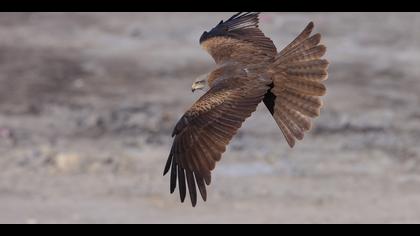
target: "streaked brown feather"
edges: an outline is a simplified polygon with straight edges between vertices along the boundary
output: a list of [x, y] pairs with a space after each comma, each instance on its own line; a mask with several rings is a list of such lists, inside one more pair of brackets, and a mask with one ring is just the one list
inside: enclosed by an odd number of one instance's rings
[[275, 60], [271, 65], [268, 72], [273, 81], [272, 95], [268, 101], [268, 97], [266, 103], [273, 112], [273, 116], [286, 139], [288, 143], [292, 148], [295, 143], [295, 139], [302, 139], [305, 131], [308, 131], [311, 127], [311, 118], [319, 116], [320, 110], [322, 103], [320, 99], [326, 92], [325, 85], [321, 83], [328, 78], [328, 61], [320, 58], [326, 53], [326, 47], [319, 44], [321, 40], [321, 34], [315, 34], [310, 36], [314, 27], [312, 21], [306, 27], [297, 37], [276, 56]]
[[287, 69], [299, 69], [303, 70], [308, 69], [308, 70], [315, 69], [326, 71], [329, 65], [329, 63], [327, 60], [323, 59], [316, 59], [311, 61], [307, 61], [292, 63], [288, 63], [287, 65]]
[[308, 117], [313, 118], [319, 116], [320, 110], [321, 106], [322, 108], [322, 103], [319, 97], [303, 95], [290, 91], [286, 90], [278, 94], [278, 98], [289, 105], [289, 106], [294, 108], [297, 111]]
[[290, 147], [293, 147], [295, 144], [295, 140], [293, 135], [289, 129], [284, 123], [280, 117], [280, 113], [277, 111], [275, 111], [273, 115], [274, 118], [276, 122], [283, 134], [286, 140]]
[[299, 69], [289, 67], [286, 72], [288, 76], [289, 79], [294, 80], [306, 80], [319, 81], [323, 81], [327, 79], [328, 74], [326, 70], [325, 69], [321, 69], [315, 68], [317, 69], [298, 68]]
[[277, 103], [275, 107], [276, 113], [278, 113], [278, 116], [280, 119], [287, 127], [292, 134], [294, 138], [296, 138], [299, 140], [303, 139], [303, 132], [300, 128], [296, 123], [292, 116], [291, 118], [287, 112], [286, 113], [286, 109], [281, 103]]
[[292, 53], [289, 55], [284, 57], [280, 57], [275, 63], [276, 64], [282, 64], [286, 65], [290, 63], [292, 63], [310, 61], [321, 58], [325, 53], [327, 48], [323, 45], [318, 45], [316, 46], [311, 48], [301, 53], [296, 54]]
[[299, 44], [294, 47], [289, 51], [287, 53], [279, 54], [278, 54], [277, 58], [282, 57], [289, 57], [289, 56], [301, 54], [310, 49], [314, 47], [319, 44], [321, 39], [321, 35], [320, 34], [316, 34], [304, 40]]
[[191, 159], [202, 159], [200, 160], [205, 161], [210, 164], [206, 167], [208, 168], [198, 169], [197, 168], [191, 169], [201, 174], [207, 173], [215, 168], [217, 152], [216, 154], [212, 149], [212, 147], [209, 147], [206, 142], [208, 141], [201, 138], [196, 141], [197, 142], [191, 142], [197, 145], [195, 146], [197, 147], [191, 147], [189, 151], [190, 154], [191, 152]]
[[294, 121], [299, 127], [302, 131], [308, 131], [311, 127], [311, 123], [310, 118], [306, 116], [298, 111], [290, 104], [287, 101], [279, 99], [279, 101], [277, 101], [277, 104], [279, 104], [283, 113], [284, 113]]
[[326, 86], [321, 83], [319, 83], [315, 81], [307, 80], [308, 81], [293, 79], [288, 79], [288, 80], [285, 85], [285, 86], [287, 90], [296, 92], [301, 94], [313, 96], [321, 96], [325, 95], [326, 91]]
[[221, 154], [219, 153], [222, 153], [226, 151], [226, 145], [227, 141], [226, 138], [222, 137], [217, 131], [211, 128], [208, 127], [203, 130], [203, 134], [205, 134], [205, 136], [206, 140], [210, 140], [211, 143], [213, 143], [213, 145], [219, 154], [217, 156], [213, 156], [217, 162], [218, 161], [219, 161], [221, 157]]

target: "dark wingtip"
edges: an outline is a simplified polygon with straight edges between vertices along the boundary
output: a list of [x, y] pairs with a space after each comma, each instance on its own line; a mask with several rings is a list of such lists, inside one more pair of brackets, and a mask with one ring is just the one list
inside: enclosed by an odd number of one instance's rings
[[292, 150], [294, 148], [295, 144], [294, 140], [292, 143], [289, 143], [289, 146]]
[[183, 203], [186, 197], [186, 188], [185, 177], [185, 173], [183, 169], [178, 164], [178, 173], [179, 191], [181, 203], [182, 201]]
[[[170, 180], [170, 190], [171, 194], [173, 193], [175, 189], [177, 184], [176, 185], [177, 181], [176, 183], [177, 177], [177, 165], [175, 161], [176, 160], [172, 160], [172, 164]], [[173, 159], [172, 157], [171, 159]]]
[[211, 183], [211, 175], [207, 175], [209, 176], [204, 176], [204, 178], [206, 185], [210, 185]]
[[235, 18], [244, 12], [239, 12], [230, 17], [227, 21], [231, 20]]
[[310, 21], [307, 26], [306, 28], [311, 31], [313, 30], [314, 26], [314, 25], [313, 21]]
[[167, 162], [166, 162], [163, 174], [164, 177], [167, 174], [170, 169], [171, 163], [172, 165], [173, 155], [173, 147], [172, 145], [169, 156], [168, 157]]
[[198, 198], [195, 197], [191, 198], [191, 202], [193, 208], [194, 207], [197, 205], [197, 199]]
[[163, 176], [165, 176], [169, 171], [171, 163], [171, 158], [169, 157], [166, 164], [163, 172]]
[[201, 44], [208, 39], [217, 36], [226, 36], [227, 31], [228, 31], [238, 23], [238, 22], [250, 20], [250, 21], [254, 18], [257, 25], [256, 27], [258, 27], [258, 23], [259, 19], [258, 19], [260, 12], [238, 12], [225, 21], [221, 21], [212, 29], [208, 32], [204, 31], [199, 40], [200, 45]]

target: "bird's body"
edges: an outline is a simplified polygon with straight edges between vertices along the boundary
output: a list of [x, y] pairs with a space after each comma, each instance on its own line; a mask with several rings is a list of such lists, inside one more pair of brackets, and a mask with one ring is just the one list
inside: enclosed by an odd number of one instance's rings
[[320, 45], [320, 34], [310, 35], [314, 26], [312, 21], [295, 40], [278, 53], [272, 41], [261, 32], [258, 27], [258, 13], [238, 13], [230, 18], [225, 22], [221, 22], [209, 32], [204, 32], [200, 39], [200, 44], [213, 58], [217, 65], [216, 69], [205, 75], [205, 80], [201, 79], [195, 82], [192, 89], [202, 89], [207, 82], [209, 89], [181, 118], [176, 125], [173, 132], [174, 141], [165, 167], [164, 174], [171, 170], [170, 189], [172, 194], [178, 184], [180, 192], [181, 202], [185, 199], [187, 188], [191, 199], [192, 205], [196, 206], [197, 196], [197, 187], [203, 199], [207, 198], [206, 187], [211, 181], [211, 172], [215, 167], [226, 147], [243, 123], [256, 109], [259, 103], [263, 102], [271, 113], [289, 145], [293, 148], [296, 139], [303, 140], [304, 133], [311, 128], [311, 118], [318, 116], [322, 105], [320, 98], [326, 91], [325, 87], [321, 82], [327, 78], [328, 61], [321, 59], [326, 50], [325, 46]]

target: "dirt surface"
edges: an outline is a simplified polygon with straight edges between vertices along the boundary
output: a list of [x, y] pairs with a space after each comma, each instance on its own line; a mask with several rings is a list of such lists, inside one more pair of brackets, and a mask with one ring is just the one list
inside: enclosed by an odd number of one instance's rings
[[201, 94], [191, 94], [190, 86], [195, 77], [213, 68], [212, 59], [198, 45], [199, 35], [232, 13], [0, 13], [0, 223], [420, 223], [420, 65], [420, 13], [263, 13], [261, 19], [261, 27], [280, 49], [290, 42], [312, 19], [328, 48], [327, 57], [331, 62], [325, 106], [312, 131], [292, 149], [288, 147], [280, 131], [264, 106], [260, 106], [235, 137], [213, 174], [213, 183], [208, 189], [208, 201], [192, 208], [189, 202], [181, 204], [177, 194], [169, 195], [169, 176], [161, 177], [172, 140], [170, 134], [178, 118]]

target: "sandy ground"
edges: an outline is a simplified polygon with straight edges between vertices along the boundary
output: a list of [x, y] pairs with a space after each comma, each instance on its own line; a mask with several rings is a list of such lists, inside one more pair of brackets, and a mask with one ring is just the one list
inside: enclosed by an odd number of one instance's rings
[[169, 176], [161, 176], [172, 140], [170, 134], [177, 119], [201, 94], [191, 94], [190, 86], [194, 78], [212, 68], [213, 61], [198, 45], [198, 37], [220, 20], [229, 17], [232, 13], [0, 13], [0, 223], [420, 223], [420, 65], [420, 13], [266, 13], [262, 15], [261, 27], [280, 49], [293, 39], [311, 19], [328, 47], [327, 58], [331, 61], [328, 91], [321, 117], [315, 120], [315, 128], [293, 150], [288, 147], [275, 123], [264, 106], [260, 106], [236, 136], [214, 172], [212, 185], [208, 189], [208, 201], [192, 208], [189, 203], [180, 204], [178, 195], [169, 195]]

